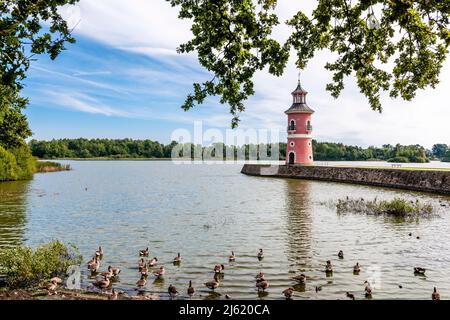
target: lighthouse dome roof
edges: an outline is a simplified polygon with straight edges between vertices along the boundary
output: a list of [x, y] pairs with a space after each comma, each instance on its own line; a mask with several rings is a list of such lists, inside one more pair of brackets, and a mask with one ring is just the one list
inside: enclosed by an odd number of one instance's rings
[[299, 81], [297, 86], [295, 90], [292, 93], [292, 95], [296, 95], [301, 94], [306, 95], [308, 93], [301, 85], [300, 81]]
[[293, 103], [291, 107], [287, 110], [285, 112], [286, 114], [297, 113], [304, 113], [313, 114], [315, 111], [309, 107], [306, 103]]

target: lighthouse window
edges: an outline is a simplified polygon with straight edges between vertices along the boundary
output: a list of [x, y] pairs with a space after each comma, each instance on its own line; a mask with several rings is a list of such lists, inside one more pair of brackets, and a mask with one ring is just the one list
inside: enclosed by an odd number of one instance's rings
[[295, 143], [294, 142], [290, 142], [290, 146], [293, 147], [295, 146]]
[[309, 142], [308, 145], [311, 146], [311, 142]]
[[312, 160], [312, 156], [310, 154], [309, 159], [310, 160]]

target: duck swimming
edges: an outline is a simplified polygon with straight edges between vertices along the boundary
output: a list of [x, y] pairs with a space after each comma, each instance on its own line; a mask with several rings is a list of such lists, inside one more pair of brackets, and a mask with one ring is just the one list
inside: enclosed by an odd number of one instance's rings
[[181, 262], [181, 256], [179, 252], [175, 258], [174, 257], [173, 263], [176, 264], [180, 264]]
[[229, 262], [234, 262], [236, 260], [235, 256], [234, 251], [232, 251], [230, 256], [229, 257]]
[[426, 271], [426, 269], [425, 268], [417, 267], [414, 268], [414, 272], [415, 274], [424, 275]]
[[211, 281], [204, 283], [205, 286], [209, 289], [213, 290], [213, 291], [218, 288], [220, 284], [220, 280], [216, 277], [213, 277], [215, 278]]
[[261, 249], [263, 248], [259, 249], [259, 251], [257, 255], [257, 258], [260, 260], [262, 260], [264, 257], [263, 249]]
[[149, 262], [149, 266], [152, 267], [154, 267], [157, 263], [158, 259], [155, 257]]
[[292, 278], [292, 279], [300, 283], [301, 284], [305, 284], [306, 282], [306, 276], [303, 274], [299, 274], [301, 275], [297, 275], [293, 277]]
[[109, 266], [108, 269], [108, 271], [111, 271], [113, 275], [114, 276], [118, 276], [120, 274], [121, 270], [121, 269], [117, 267], [113, 267]]
[[147, 281], [147, 280], [144, 276], [140, 276], [142, 277], [136, 282], [136, 284], [138, 287], [142, 287], [146, 285]]
[[147, 266], [147, 265], [144, 259], [142, 257], [139, 262], [139, 271], [141, 272], [143, 268]]
[[371, 297], [372, 295], [372, 288], [369, 282], [367, 281], [365, 281], [364, 284], [366, 284], [365, 291], [365, 296], [367, 297]]
[[434, 287], [432, 295], [432, 300], [440, 300], [440, 293], [438, 292], [436, 287]]
[[195, 292], [195, 288], [192, 286], [192, 282], [190, 279], [189, 284], [189, 286], [187, 290], [188, 295], [192, 296]]
[[110, 283], [110, 278], [108, 276], [104, 276], [103, 279], [99, 280], [96, 281], [95, 286], [99, 287], [100, 289], [104, 289], [108, 287], [109, 287]]
[[333, 272], [333, 268], [330, 260], [329, 260], [325, 263], [327, 263], [326, 266], [325, 272], [327, 273], [331, 273]]
[[164, 267], [165, 266], [161, 266], [159, 269], [154, 272], [154, 274], [157, 278], [161, 278], [165, 273], [166, 271]]
[[178, 292], [175, 286], [171, 284], [168, 288], [168, 292], [171, 296], [175, 296], [179, 293]]
[[102, 257], [104, 253], [102, 248], [100, 245], [98, 249], [95, 253], [95, 255], [98, 257]]
[[214, 267], [214, 271], [217, 275], [217, 273], [222, 273], [222, 272], [225, 268], [223, 264], [219, 264]]
[[256, 284], [257, 289], [258, 287], [258, 291], [262, 290], [264, 292], [269, 286], [269, 284], [267, 280], [260, 280], [262, 281], [257, 281]]
[[342, 250], [341, 249], [338, 253], [338, 257], [341, 259], [345, 258], [344, 257], [344, 254]]
[[265, 276], [263, 272], [259, 272], [255, 277], [257, 280], [260, 279], [264, 279]]
[[291, 288], [286, 289], [282, 292], [286, 298], [287, 299], [289, 299], [287, 300], [291, 299], [294, 292], [294, 289], [290, 287]]
[[355, 298], [354, 294], [352, 294], [348, 292], [347, 291], [346, 296], [352, 300], [355, 300]]
[[146, 249], [142, 250], [139, 251], [139, 256], [144, 257], [148, 257], [149, 253], [149, 248], [147, 247]]
[[360, 271], [360, 266], [358, 262], [357, 262], [354, 267], [353, 270], [354, 273], [359, 273]]

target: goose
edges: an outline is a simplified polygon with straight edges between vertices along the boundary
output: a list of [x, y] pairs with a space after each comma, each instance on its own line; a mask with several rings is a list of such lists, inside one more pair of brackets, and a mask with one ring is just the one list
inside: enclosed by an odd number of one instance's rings
[[303, 274], [302, 274], [292, 277], [292, 279], [300, 283], [301, 284], [305, 284], [306, 280], [306, 276]]
[[179, 252], [175, 258], [174, 257], [173, 263], [176, 264], [180, 264], [181, 262], [181, 256]]
[[168, 293], [172, 296], [174, 296], [178, 294], [178, 292], [175, 286], [171, 284], [168, 288]]
[[257, 255], [258, 259], [260, 260], [264, 258], [264, 255], [262, 247], [260, 250], [259, 248], [259, 251]]
[[287, 299], [289, 299], [287, 300], [291, 299], [294, 291], [294, 289], [290, 287], [291, 288], [286, 289], [282, 292], [286, 298]]
[[225, 268], [223, 264], [219, 264], [214, 267], [214, 271], [217, 275], [217, 273], [222, 273], [222, 272]]
[[147, 280], [144, 276], [140, 276], [142, 277], [136, 282], [136, 284], [138, 287], [142, 287], [146, 285], [147, 281]]
[[417, 274], [424, 275], [426, 271], [426, 269], [424, 268], [419, 267], [415, 267], [414, 269], [414, 273]]
[[153, 274], [158, 278], [162, 277], [165, 273], [165, 269], [164, 266], [162, 266]]
[[155, 257], [149, 262], [149, 266], [152, 267], [154, 267], [157, 263], [158, 259]]
[[98, 257], [102, 257], [104, 253], [102, 248], [100, 245], [98, 249], [95, 253], [95, 255]]
[[440, 300], [440, 293], [438, 292], [436, 287], [434, 287], [432, 295], [432, 300]]
[[142, 257], [139, 262], [139, 271], [141, 272], [142, 269], [147, 265], [144, 259]]
[[215, 278], [211, 281], [204, 283], [205, 286], [209, 289], [213, 290], [213, 291], [218, 288], [220, 284], [220, 280], [216, 277], [213, 277]]
[[95, 262], [88, 264], [88, 270], [92, 272], [92, 273], [96, 273], [100, 267], [100, 261], [97, 259], [95, 259]]
[[109, 266], [108, 269], [109, 270], [113, 273], [113, 276], [118, 276], [120, 274], [121, 270], [121, 269], [117, 267], [113, 267]]
[[372, 295], [372, 288], [369, 282], [367, 281], [365, 281], [364, 284], [366, 284], [365, 291], [365, 296], [367, 297], [371, 297]]
[[332, 265], [330, 260], [328, 260], [327, 263], [325, 271], [327, 273], [332, 273], [333, 271]]
[[352, 294], [348, 292], [347, 291], [346, 296], [352, 300], [355, 300], [355, 298], [354, 294]]
[[143, 276], [147, 277], [148, 275], [149, 270], [147, 266], [143, 266], [145, 267], [142, 267], [140, 271], [142, 276]]
[[230, 256], [229, 257], [229, 262], [234, 262], [236, 260], [235, 256], [234, 251], [232, 251]]
[[256, 286], [258, 289], [258, 291], [262, 290], [264, 292], [269, 286], [269, 284], [267, 280], [260, 280], [262, 281], [257, 281]]
[[357, 262], [354, 267], [353, 270], [354, 273], [359, 273], [360, 271], [360, 267], [359, 262]]
[[110, 268], [111, 267], [108, 267], [108, 271], [107, 271], [100, 274], [104, 277], [108, 277], [109, 278], [113, 277], [113, 274]]
[[109, 287], [110, 283], [110, 278], [106, 276], [104, 276], [103, 279], [99, 280], [98, 279], [95, 283], [95, 286], [99, 287], [100, 289], [104, 289], [108, 287]]
[[189, 286], [187, 290], [188, 295], [192, 296], [195, 292], [195, 288], [192, 286], [192, 282], [190, 279], [189, 284]]
[[139, 252], [139, 256], [146, 257], [149, 255], [149, 249], [148, 247], [144, 250], [140, 250]]
[[111, 294], [108, 298], [108, 300], [117, 300], [118, 298], [118, 293], [113, 287]]
[[341, 249], [338, 253], [338, 257], [341, 259], [345, 258], [344, 257], [344, 254], [342, 250]]
[[265, 276], [263, 272], [259, 272], [255, 277], [255, 279], [258, 279], [256, 280], [260, 279], [264, 279]]
[[50, 282], [54, 283], [53, 282], [57, 284], [61, 284], [63, 281], [61, 278], [57, 277], [52, 277], [54, 278], [50, 279]]

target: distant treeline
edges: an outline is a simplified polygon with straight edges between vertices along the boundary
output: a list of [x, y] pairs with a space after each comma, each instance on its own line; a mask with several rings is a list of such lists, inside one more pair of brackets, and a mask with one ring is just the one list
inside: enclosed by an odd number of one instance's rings
[[[223, 150], [223, 158], [232, 159], [244, 155], [246, 159], [250, 158], [254, 159], [260, 152], [271, 158], [272, 151], [278, 152], [278, 159], [282, 160], [286, 159], [286, 143], [280, 143], [277, 151], [273, 145], [257, 145], [227, 146], [217, 143], [209, 147], [189, 144], [179, 145], [176, 141], [169, 144], [162, 144], [156, 141], [148, 140], [116, 139], [81, 139], [63, 139], [47, 141], [41, 141], [33, 140], [29, 142], [33, 155], [43, 159], [66, 158], [110, 158], [115, 159], [138, 158], [171, 158], [172, 152], [176, 146], [176, 153], [181, 156], [190, 157], [198, 159], [211, 157], [215, 157], [217, 150]], [[404, 146], [399, 144], [395, 145], [384, 145], [380, 147], [373, 147], [363, 148], [356, 146], [348, 146], [341, 143], [330, 143], [313, 141], [314, 159], [318, 161], [361, 161], [380, 160], [394, 162], [427, 162], [431, 159], [440, 159], [444, 161], [450, 161], [450, 146], [443, 144], [435, 144], [431, 151], [419, 145]]]

